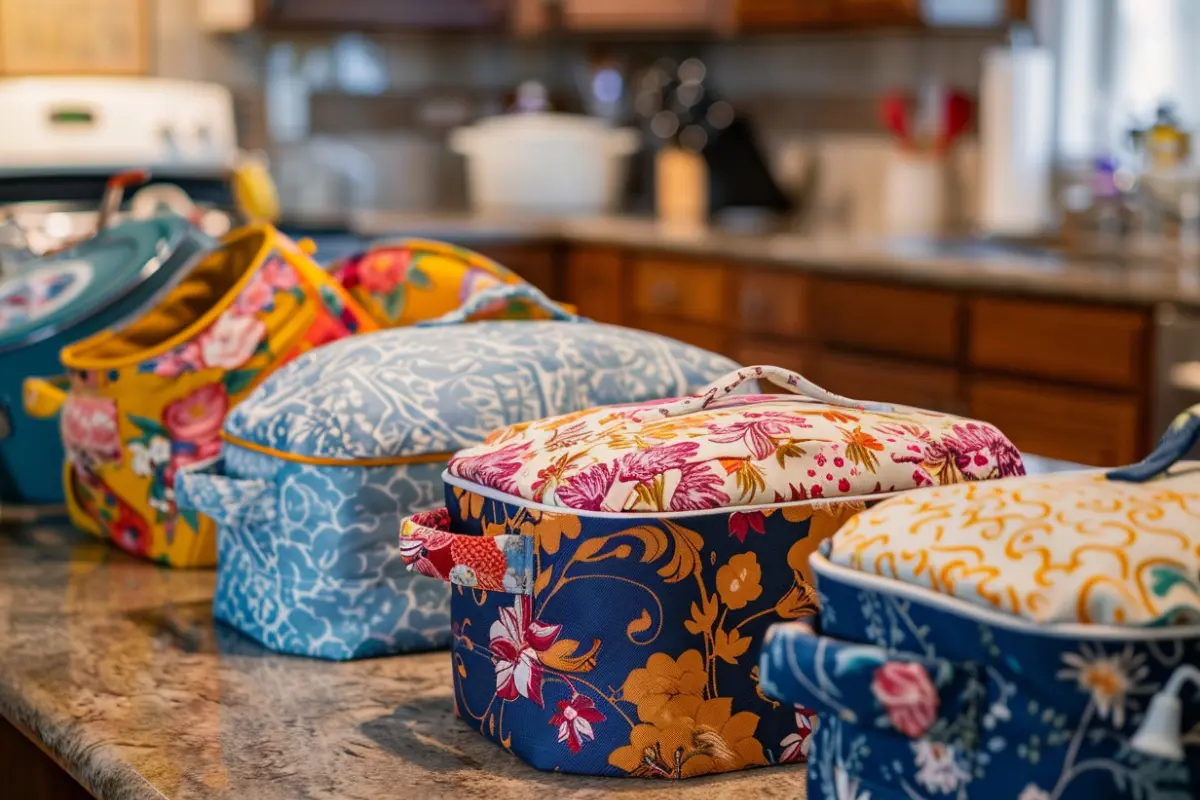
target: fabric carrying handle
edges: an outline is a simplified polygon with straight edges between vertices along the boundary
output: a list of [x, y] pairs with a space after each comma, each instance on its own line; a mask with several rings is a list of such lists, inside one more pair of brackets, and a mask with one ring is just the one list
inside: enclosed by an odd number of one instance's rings
[[58, 415], [67, 399], [69, 380], [66, 375], [46, 378], [27, 377], [23, 383], [23, 404], [27, 415], [37, 419], [52, 419]]
[[262, 522], [274, 519], [276, 514], [272, 483], [263, 479], [246, 479], [229, 477], [225, 474], [223, 461], [218, 461], [213, 464], [197, 468], [181, 468], [175, 475], [175, 503], [178, 508], [195, 510], [209, 517], [220, 526], [234, 526], [244, 521], [251, 515]]
[[529, 284], [501, 284], [488, 287], [473, 294], [462, 306], [439, 317], [417, 323], [417, 327], [429, 327], [464, 323], [481, 313], [489, 306], [499, 302], [523, 301], [549, 314], [553, 320], [569, 322], [586, 322], [585, 318], [568, 311], [552, 300], [537, 288]]
[[714, 381], [695, 395], [640, 410], [634, 417], [637, 421], [656, 415], [664, 417], [676, 417], [704, 410], [719, 400], [731, 395], [748, 380], [764, 380], [789, 392], [794, 399], [815, 400], [829, 405], [867, 411], [891, 412], [895, 410], [894, 406], [888, 404], [858, 401], [830, 392], [795, 372], [779, 367], [767, 365], [758, 365], [740, 368]]
[[852, 725], [913, 739], [929, 739], [972, 749], [978, 746], [983, 714], [987, 708], [989, 691], [987, 673], [975, 663], [954, 663], [945, 659], [891, 651], [875, 645], [845, 642], [818, 634], [805, 623], [780, 623], [770, 627], [761, 652], [759, 665], [760, 687], [769, 696], [835, 716]]
[[402, 521], [400, 536], [401, 557], [410, 571], [458, 585], [482, 590], [532, 595], [534, 579], [534, 538], [518, 534], [504, 534], [497, 536], [477, 536], [450, 532], [450, 515], [445, 506], [433, 511], [417, 513]]
[[1188, 454], [1200, 440], [1200, 403], [1184, 411], [1175, 418], [1149, 455], [1135, 464], [1109, 471], [1105, 474], [1109, 480], [1140, 483], [1149, 481], [1163, 475]]

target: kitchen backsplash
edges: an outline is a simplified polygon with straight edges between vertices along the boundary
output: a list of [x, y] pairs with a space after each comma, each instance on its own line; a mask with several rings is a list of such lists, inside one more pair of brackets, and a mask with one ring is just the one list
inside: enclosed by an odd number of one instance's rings
[[[577, 98], [589, 75], [589, 44], [578, 39], [522, 40], [464, 36], [419, 38], [347, 34], [282, 36], [253, 33], [227, 37], [197, 35], [191, 17], [195, 5], [187, 0], [159, 0], [157, 73], [169, 76], [216, 80], [234, 88], [243, 143], [270, 151], [287, 211], [319, 217], [352, 207], [408, 211], [465, 208], [464, 165], [446, 146], [446, 132], [455, 126], [502, 110], [519, 82], [532, 79], [546, 84], [552, 97]], [[618, 53], [629, 72], [658, 58], [697, 56], [707, 64], [711, 86], [752, 118], [781, 184], [795, 185], [811, 157], [821, 161], [814, 213], [823, 223], [870, 229], [880, 217], [879, 185], [892, 144], [878, 123], [878, 99], [890, 89], [912, 89], [932, 80], [976, 93], [982, 52], [998, 40], [994, 34], [960, 35], [835, 35], [772, 37], [723, 41], [606, 42], [605, 48]], [[969, 138], [960, 148], [956, 171], [963, 177], [965, 197], [972, 196], [974, 148]]]

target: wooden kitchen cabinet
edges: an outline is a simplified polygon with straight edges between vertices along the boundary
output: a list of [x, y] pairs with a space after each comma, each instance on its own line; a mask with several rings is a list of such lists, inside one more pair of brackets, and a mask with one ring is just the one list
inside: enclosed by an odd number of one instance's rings
[[827, 24], [833, 21], [835, 0], [732, 0], [734, 7], [734, 26], [743, 30], [773, 30]]
[[921, 22], [921, 0], [834, 0], [833, 16], [837, 22], [847, 24], [878, 25], [901, 24], [916, 24]]
[[652, 257], [636, 259], [633, 264], [633, 304], [637, 313], [722, 326], [727, 324], [728, 305], [724, 267], [719, 264]]
[[395, 29], [503, 29], [508, 23], [509, 0], [257, 0], [257, 18], [263, 26], [277, 28], [364, 29], [388, 28]]
[[574, 248], [566, 258], [565, 282], [562, 299], [574, 305], [579, 314], [595, 321], [612, 324], [622, 324], [626, 318], [625, 302], [628, 281], [625, 272], [623, 254], [616, 249], [602, 248]]
[[554, 251], [550, 246], [524, 245], [486, 245], [480, 247], [480, 252], [502, 265], [508, 268], [541, 290], [550, 297], [557, 300], [564, 299], [565, 287], [561, 286]]
[[807, 336], [810, 326], [810, 279], [800, 274], [747, 268], [730, 271], [730, 279], [736, 286], [732, 311], [732, 322], [735, 328], [743, 332], [793, 338]]
[[1016, 374], [1035, 375], [1062, 381], [1133, 390], [1144, 384], [1148, 377], [1150, 353], [1148, 340], [1150, 324], [1149, 311], [1034, 300], [984, 297], [971, 300], [967, 356], [972, 367]]
[[959, 372], [954, 367], [933, 365], [894, 358], [867, 356], [825, 349], [812, 356], [810, 378], [829, 391], [862, 401], [873, 401], [906, 405], [952, 413], [966, 413]]
[[959, 351], [962, 299], [953, 292], [870, 282], [827, 280], [816, 282], [813, 291], [814, 329], [823, 341], [854, 349], [951, 362], [957, 359]]
[[970, 416], [995, 424], [1023, 452], [1092, 466], [1109, 467], [1134, 463], [1141, 457], [1143, 448], [1141, 405], [1138, 396], [1054, 386], [1041, 381], [983, 378], [975, 378], [969, 389]]
[[559, 0], [561, 23], [566, 30], [586, 31], [702, 30], [712, 27], [715, 21], [713, 14], [714, 0]]

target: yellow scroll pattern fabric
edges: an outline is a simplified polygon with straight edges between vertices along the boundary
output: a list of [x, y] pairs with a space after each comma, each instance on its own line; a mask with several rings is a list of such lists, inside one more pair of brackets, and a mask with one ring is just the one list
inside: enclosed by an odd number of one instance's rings
[[1200, 464], [1177, 467], [1174, 474], [1146, 483], [1111, 482], [1098, 472], [1017, 478], [923, 489], [890, 499], [850, 520], [833, 538], [830, 561], [859, 571], [881, 575], [1040, 623], [1084, 623], [1139, 626], [1200, 621]]

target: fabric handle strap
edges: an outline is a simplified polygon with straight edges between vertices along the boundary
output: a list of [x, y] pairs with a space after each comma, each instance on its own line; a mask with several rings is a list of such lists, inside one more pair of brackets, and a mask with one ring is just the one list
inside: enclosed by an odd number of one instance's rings
[[651, 416], [675, 417], [699, 411], [732, 394], [748, 380], [764, 380], [787, 391], [797, 399], [812, 400], [839, 407], [886, 412], [894, 411], [894, 406], [887, 404], [857, 401], [828, 391], [795, 372], [774, 366], [756, 365], [741, 368], [729, 373], [713, 382], [698, 394], [668, 403], [648, 407], [638, 412], [635, 417], [638, 421]]
[[1171, 424], [1148, 456], [1135, 464], [1109, 471], [1106, 476], [1109, 480], [1140, 483], [1146, 482], [1162, 475], [1187, 455], [1200, 441], [1200, 404], [1197, 404], [1178, 415]]
[[470, 588], [516, 594], [532, 595], [534, 578], [534, 538], [518, 534], [504, 534], [497, 536], [473, 536], [450, 532], [450, 516], [446, 507], [434, 511], [418, 513], [402, 521], [400, 537], [401, 556], [410, 571]]
[[429, 327], [464, 323], [487, 310], [489, 306], [502, 302], [522, 301], [547, 313], [553, 320], [573, 322], [586, 322], [585, 318], [570, 312], [560, 306], [531, 284], [500, 284], [488, 287], [473, 294], [462, 306], [439, 317], [417, 323], [418, 327]]

